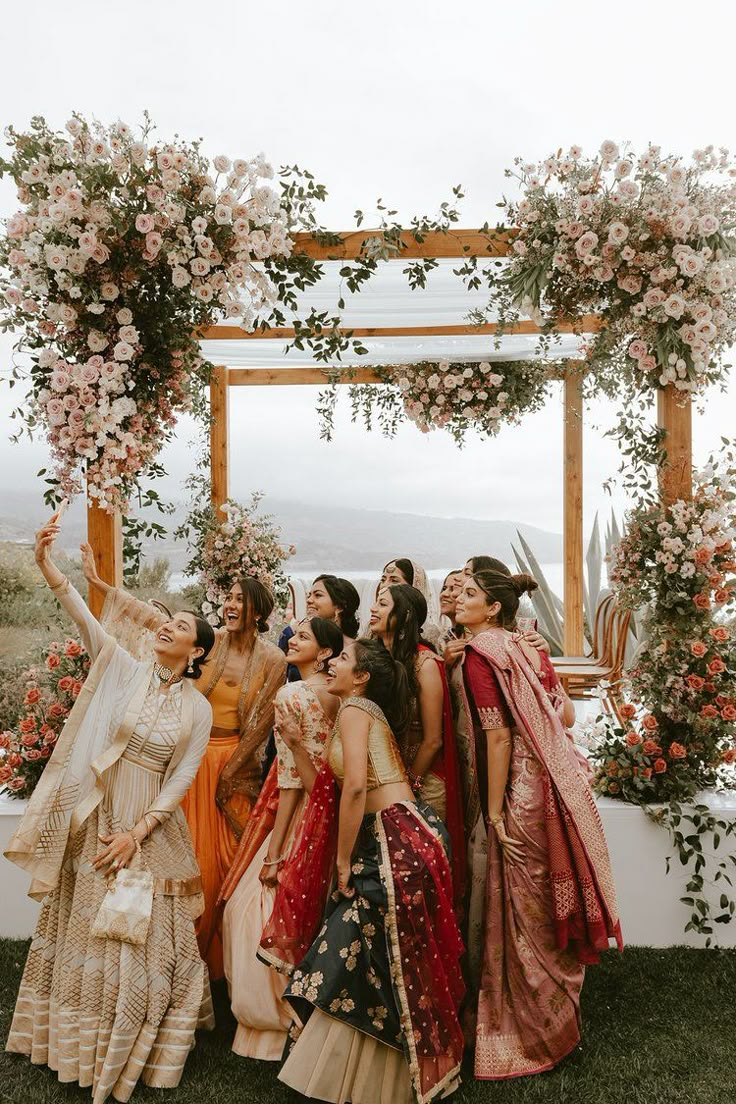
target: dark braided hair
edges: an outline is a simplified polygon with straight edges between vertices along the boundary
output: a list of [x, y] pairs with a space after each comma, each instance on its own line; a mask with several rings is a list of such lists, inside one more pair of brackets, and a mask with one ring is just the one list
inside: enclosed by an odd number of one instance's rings
[[538, 586], [537, 581], [531, 576], [525, 573], [513, 575], [491, 570], [485, 570], [474, 573], [473, 578], [488, 599], [490, 604], [497, 602], [501, 605], [499, 621], [502, 627], [513, 628], [516, 620], [521, 595], [534, 591]]
[[511, 576], [510, 570], [504, 562], [492, 557], [484, 555], [470, 557], [469, 560], [473, 575], [482, 571], [491, 571]]
[[406, 584], [401, 584], [388, 587], [394, 605], [387, 618], [387, 626], [392, 635], [391, 653], [395, 659], [402, 663], [406, 673], [411, 697], [416, 699], [418, 695], [418, 686], [415, 668], [415, 661], [420, 643], [429, 645], [422, 636], [421, 629], [427, 617], [427, 601], [419, 590]]
[[333, 620], [316, 616], [306, 619], [320, 649], [329, 648], [331, 653], [326, 662], [340, 655], [344, 645], [342, 629]]
[[393, 657], [381, 640], [370, 638], [361, 638], [355, 641], [355, 671], [370, 675], [365, 690], [365, 697], [379, 706], [383, 712], [394, 734], [399, 738], [405, 733], [410, 721], [410, 697], [405, 667]]
[[321, 574], [313, 582], [322, 582], [332, 602], [339, 611], [339, 624], [345, 636], [352, 639], [358, 636], [359, 626], [356, 614], [360, 604], [360, 597], [358, 591], [349, 580], [329, 574]]

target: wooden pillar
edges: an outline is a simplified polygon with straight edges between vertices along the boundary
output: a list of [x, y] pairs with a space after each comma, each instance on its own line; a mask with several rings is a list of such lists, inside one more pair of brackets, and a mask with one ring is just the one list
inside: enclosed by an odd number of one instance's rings
[[563, 545], [564, 567], [564, 655], [581, 656], [584, 651], [583, 499], [583, 403], [581, 366], [570, 364], [564, 378], [564, 530]]
[[[88, 505], [87, 526], [88, 540], [94, 552], [98, 573], [103, 581], [115, 587], [123, 586], [123, 552], [122, 523], [119, 511], [109, 514], [95, 505]], [[104, 598], [97, 589], [90, 588], [89, 607], [94, 616], [99, 617], [104, 603]]]
[[229, 497], [229, 414], [228, 391], [228, 369], [224, 366], [218, 366], [214, 369], [210, 385], [210, 411], [211, 415], [210, 436], [211, 468], [211, 502], [218, 509]]
[[663, 444], [667, 457], [660, 471], [660, 493], [665, 504], [670, 504], [679, 499], [690, 499], [692, 495], [692, 402], [688, 394], [683, 404], [683, 393], [677, 391], [671, 384], [657, 391], [657, 424], [666, 434]]

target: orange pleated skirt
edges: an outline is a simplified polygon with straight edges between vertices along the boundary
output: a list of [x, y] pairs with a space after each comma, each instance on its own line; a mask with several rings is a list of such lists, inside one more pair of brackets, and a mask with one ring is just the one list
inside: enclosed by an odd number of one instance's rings
[[[181, 804], [192, 836], [195, 854], [201, 873], [205, 906], [204, 911], [196, 922], [196, 933], [200, 952], [208, 967], [211, 980], [217, 980], [224, 976], [222, 936], [222, 917], [214, 907], [222, 885], [237, 850], [238, 841], [227, 819], [216, 804], [215, 795], [220, 773], [238, 745], [240, 737], [238, 733], [228, 736], [211, 738], [195, 779]], [[250, 812], [251, 804], [246, 797], [241, 797], [242, 807], [238, 815], [243, 822]]]

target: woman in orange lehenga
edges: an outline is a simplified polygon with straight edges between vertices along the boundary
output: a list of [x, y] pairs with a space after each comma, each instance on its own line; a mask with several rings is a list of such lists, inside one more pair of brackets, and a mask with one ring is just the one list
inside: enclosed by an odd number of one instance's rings
[[[206, 752], [192, 786], [182, 802], [201, 873], [205, 907], [197, 923], [197, 940], [213, 981], [224, 977], [221, 920], [216, 903], [224, 878], [234, 858], [241, 835], [260, 789], [262, 756], [274, 719], [274, 698], [285, 677], [286, 659], [278, 648], [258, 636], [268, 630], [267, 619], [273, 608], [273, 599], [267, 588], [256, 579], [245, 577], [232, 583], [223, 607], [224, 628], [216, 630], [216, 644], [195, 686], [208, 698], [213, 712], [213, 724]], [[107, 595], [102, 620], [106, 628], [129, 649], [140, 656], [165, 618], [156, 608], [104, 583], [98, 576], [90, 545], [82, 546], [86, 580]]]
[[457, 602], [457, 619], [470, 635], [463, 662], [464, 704], [481, 808], [488, 835], [488, 856], [475, 1041], [475, 1076], [479, 1079], [503, 1079], [549, 1070], [573, 1050], [580, 1040], [580, 994], [586, 964], [596, 963], [612, 937], [622, 946], [610, 861], [600, 818], [588, 784], [560, 718], [539, 675], [538, 658], [526, 642], [504, 627], [514, 623], [520, 596], [536, 584], [529, 576], [512, 576], [496, 571], [481, 571], [467, 578]]

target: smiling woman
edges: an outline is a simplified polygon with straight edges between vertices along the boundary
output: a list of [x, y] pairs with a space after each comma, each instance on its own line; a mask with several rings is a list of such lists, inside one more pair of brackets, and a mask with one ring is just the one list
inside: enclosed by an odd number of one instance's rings
[[[49, 586], [79, 628], [93, 665], [6, 855], [33, 875], [30, 895], [44, 902], [23, 976], [7, 1047], [55, 1070], [61, 1079], [92, 1087], [94, 1104], [100, 1104], [111, 1094], [126, 1102], [139, 1078], [156, 1087], [176, 1087], [198, 1026], [214, 1026], [207, 973], [197, 948], [193, 920], [203, 909], [202, 884], [181, 803], [208, 746], [212, 709], [191, 682], [197, 663], [206, 659], [215, 637], [209, 625], [189, 612], [163, 622], [154, 643], [155, 663], [135, 660], [105, 632], [50, 557], [59, 530], [54, 518], [36, 536], [36, 561]], [[136, 941], [125, 942], [115, 927], [97, 928], [110, 877], [146, 872], [153, 890]]]
[[[224, 976], [221, 917], [214, 906], [260, 788], [262, 757], [274, 717], [274, 697], [284, 680], [286, 661], [280, 649], [262, 639], [274, 604], [270, 591], [254, 577], [244, 577], [231, 582], [223, 607], [224, 628], [213, 630], [215, 644], [206, 664], [192, 672], [199, 690], [209, 699], [213, 714], [213, 723], [207, 748], [198, 773], [182, 805], [191, 832], [202, 879], [205, 906], [196, 926], [199, 946], [213, 979]], [[127, 636], [131, 626], [157, 631], [156, 640], [172, 631], [158, 611], [120, 590], [108, 587], [99, 577], [90, 546], [83, 546], [83, 565], [89, 584], [106, 594], [103, 619], [109, 631]]]

